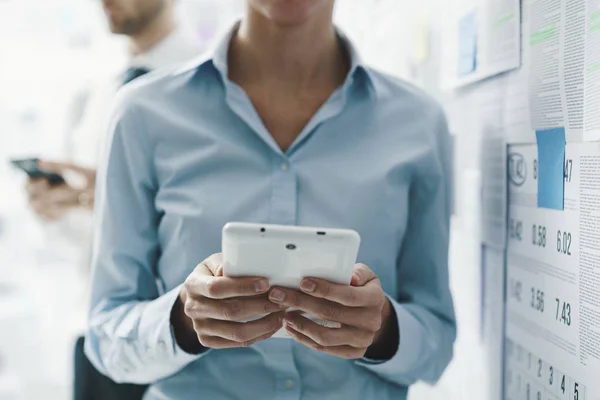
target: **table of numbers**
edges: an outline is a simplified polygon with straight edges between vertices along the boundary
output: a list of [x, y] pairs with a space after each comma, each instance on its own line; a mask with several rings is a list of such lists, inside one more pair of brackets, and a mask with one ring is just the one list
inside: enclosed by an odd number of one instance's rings
[[587, 400], [586, 391], [586, 386], [573, 377], [562, 372], [560, 365], [553, 365], [545, 361], [542, 355], [533, 354], [522, 346], [507, 339], [505, 345], [506, 354], [505, 365], [505, 400]]

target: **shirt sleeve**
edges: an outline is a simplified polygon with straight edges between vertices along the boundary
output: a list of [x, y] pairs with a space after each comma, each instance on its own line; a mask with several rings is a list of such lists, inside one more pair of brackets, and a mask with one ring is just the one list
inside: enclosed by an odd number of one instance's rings
[[95, 231], [90, 318], [85, 350], [92, 364], [101, 372], [117, 382], [147, 384], [173, 374], [202, 355], [192, 355], [183, 351], [175, 341], [170, 321], [170, 314], [180, 291], [179, 286], [161, 296], [155, 272], [159, 254], [157, 227], [160, 217], [154, 205], [157, 185], [153, 165], [153, 146], [133, 104], [129, 104], [120, 97], [110, 122], [106, 150], [97, 178], [95, 217]]
[[403, 386], [407, 386], [419, 380], [434, 384], [440, 377], [453, 356], [453, 346], [456, 336], [456, 327], [453, 303], [449, 287], [448, 264], [449, 229], [452, 173], [450, 137], [444, 115], [440, 110], [431, 146], [432, 150], [428, 163], [427, 176], [420, 176], [412, 183], [409, 210], [409, 220], [401, 252], [398, 259], [398, 296], [394, 297], [388, 296], [396, 315], [400, 340], [396, 354], [389, 360], [381, 362], [364, 359], [357, 361], [358, 364], [370, 370], [389, 382]]

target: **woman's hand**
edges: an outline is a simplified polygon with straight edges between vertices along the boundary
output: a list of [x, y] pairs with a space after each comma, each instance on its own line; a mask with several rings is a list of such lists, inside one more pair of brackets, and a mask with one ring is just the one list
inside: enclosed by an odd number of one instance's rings
[[[269, 295], [270, 300], [285, 307], [293, 307], [299, 310], [287, 314], [285, 318], [286, 330], [295, 340], [318, 351], [349, 359], [356, 359], [365, 356], [378, 359], [389, 359], [395, 354], [398, 344], [396, 320], [392, 307], [385, 295], [378, 278], [368, 267], [362, 264], [356, 264], [351, 285], [336, 284], [324, 280], [313, 278], [304, 279], [301, 284], [301, 291], [284, 288], [273, 288]], [[341, 323], [341, 328], [330, 328], [322, 326], [301, 315], [303, 312], [323, 320]], [[384, 354], [380, 351], [384, 348]]]
[[[172, 314], [172, 323], [177, 341], [184, 350], [197, 353], [203, 348], [223, 348], [246, 347], [270, 337], [282, 327], [285, 307], [269, 301], [267, 294], [270, 287], [267, 279], [257, 277], [251, 278], [234, 278], [222, 276], [222, 254], [214, 254], [196, 267], [186, 280]], [[256, 318], [265, 314], [262, 318], [247, 322], [237, 321]]]

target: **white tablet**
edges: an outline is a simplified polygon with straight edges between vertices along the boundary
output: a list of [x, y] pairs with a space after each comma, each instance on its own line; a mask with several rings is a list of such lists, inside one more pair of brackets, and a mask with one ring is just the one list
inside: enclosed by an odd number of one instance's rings
[[[224, 275], [233, 277], [256, 276], [267, 278], [272, 286], [280, 286], [298, 289], [302, 279], [306, 277], [315, 277], [342, 284], [350, 284], [354, 265], [356, 261], [360, 243], [360, 235], [352, 230], [246, 223], [233, 222], [224, 225], [222, 239], [222, 252], [224, 268]], [[333, 326], [324, 321], [317, 321], [327, 326]], [[280, 331], [276, 336], [282, 336]]]
[[356, 261], [361, 237], [353, 230], [274, 225], [232, 222], [223, 227], [222, 246], [224, 273], [228, 276], [258, 276], [268, 278], [272, 286], [283, 286], [297, 289], [302, 279], [306, 277], [322, 278], [333, 282], [350, 284], [353, 268]]

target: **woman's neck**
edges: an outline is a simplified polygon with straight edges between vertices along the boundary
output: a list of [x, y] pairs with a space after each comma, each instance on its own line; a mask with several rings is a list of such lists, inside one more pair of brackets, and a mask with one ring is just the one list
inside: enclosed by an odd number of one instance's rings
[[257, 12], [249, 11], [248, 16], [241, 23], [237, 33], [234, 37], [230, 46], [229, 61], [230, 79], [240, 84], [271, 83], [299, 89], [309, 89], [319, 87], [339, 86], [344, 80], [349, 68], [349, 62], [346, 53], [339, 43], [332, 20], [331, 9], [318, 13], [302, 24], [291, 26], [278, 25]]

